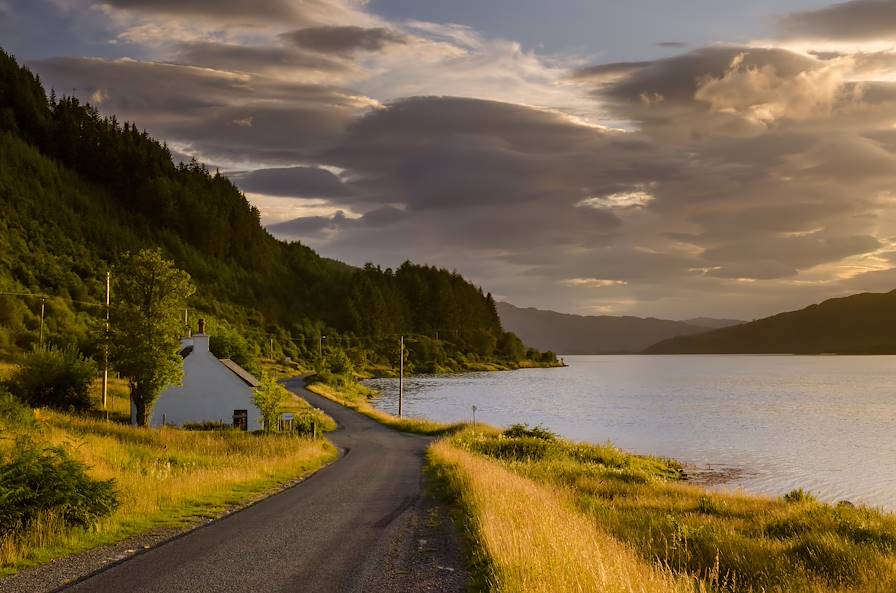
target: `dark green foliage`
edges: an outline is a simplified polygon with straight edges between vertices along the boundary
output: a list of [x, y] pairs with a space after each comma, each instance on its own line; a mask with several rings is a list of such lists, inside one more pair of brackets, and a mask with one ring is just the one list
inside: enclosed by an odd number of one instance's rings
[[503, 432], [503, 436], [510, 438], [534, 438], [549, 441], [556, 441], [557, 435], [551, 431], [539, 425], [531, 428], [528, 424], [520, 423], [511, 426]]
[[17, 397], [32, 407], [48, 407], [61, 410], [84, 411], [91, 408], [89, 388], [97, 373], [96, 365], [93, 361], [84, 357], [72, 348], [61, 349], [54, 347], [36, 349], [26, 356], [22, 363], [9, 380], [9, 387]]
[[7, 430], [15, 428], [32, 428], [35, 424], [34, 413], [30, 408], [26, 406], [17, 398], [7, 391], [5, 387], [0, 386], [0, 428]]
[[787, 493], [783, 496], [783, 500], [788, 503], [796, 504], [811, 503], [817, 502], [816, 498], [809, 492], [802, 488], [798, 488]]
[[3, 458], [0, 467], [0, 537], [28, 527], [32, 522], [49, 513], [69, 526], [89, 527], [98, 519], [111, 513], [118, 505], [114, 481], [98, 481], [87, 476], [84, 465], [68, 456], [64, 449], [56, 447], [42, 448], [23, 439]]
[[[244, 345], [222, 335], [215, 346], [251, 371], [251, 353], [268, 352], [273, 336], [276, 356], [317, 360], [319, 337], [327, 335], [326, 346], [354, 352], [352, 358], [386, 366], [396, 360], [398, 335], [426, 337], [432, 344], [421, 342], [412, 362], [422, 369], [450, 369], [494, 357], [514, 362], [524, 357], [543, 362], [543, 354], [521, 350], [519, 341], [503, 332], [492, 298], [454, 272], [407, 262], [394, 271], [369, 265], [360, 270], [320, 256], [304, 245], [276, 240], [259, 223], [259, 212], [229, 180], [197, 163], [174, 165], [168, 149], [132, 124], [105, 117], [75, 98], [48, 101], [37, 78], [0, 51], [0, 291], [38, 292], [53, 295], [47, 302], [45, 336], [56, 343], [73, 345], [90, 354], [97, 351], [95, 324], [101, 319], [105, 274], [126, 253], [154, 246], [192, 277], [198, 289], [189, 306], [224, 321], [249, 342]], [[39, 298], [0, 297], [0, 354], [27, 350], [37, 341]]]
[[261, 368], [258, 358], [257, 347], [253, 347], [240, 333], [228, 329], [218, 329], [210, 335], [209, 344], [210, 351], [217, 357], [221, 359], [230, 359], [257, 377], [261, 375]]
[[474, 442], [472, 449], [478, 453], [499, 459], [523, 461], [534, 461], [542, 459], [549, 453], [551, 449], [548, 441], [540, 438], [530, 437], [514, 437], [514, 438], [483, 440]]

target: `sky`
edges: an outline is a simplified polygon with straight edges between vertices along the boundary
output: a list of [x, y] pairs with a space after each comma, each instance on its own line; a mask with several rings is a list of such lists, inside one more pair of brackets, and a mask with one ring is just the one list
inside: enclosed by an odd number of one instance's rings
[[896, 289], [896, 0], [675, 1], [395, 0], [0, 0], [0, 43], [60, 94], [73, 94], [119, 119], [133, 121], [170, 146], [176, 159], [196, 158], [227, 174], [259, 209], [271, 234], [310, 245], [324, 255], [359, 265], [369, 261], [394, 268], [406, 259], [455, 269], [503, 301], [578, 314], [638, 315], [680, 319], [701, 316], [752, 319], [854, 292]]

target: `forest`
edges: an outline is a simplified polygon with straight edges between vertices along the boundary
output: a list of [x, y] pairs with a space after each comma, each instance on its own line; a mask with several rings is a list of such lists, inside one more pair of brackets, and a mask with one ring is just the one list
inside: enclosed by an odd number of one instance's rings
[[398, 356], [398, 335], [406, 335], [410, 369], [426, 373], [471, 368], [490, 363], [553, 364], [556, 356], [526, 348], [516, 336], [502, 329], [492, 296], [452, 271], [406, 262], [394, 270], [369, 264], [360, 269], [323, 257], [299, 242], [285, 242], [272, 237], [260, 223], [260, 213], [228, 178], [196, 162], [174, 164], [170, 150], [135, 124], [100, 115], [95, 107], [45, 90], [39, 78], [0, 49], [0, 355], [9, 358], [42, 342], [95, 354], [98, 346], [98, 324], [102, 324], [106, 272], [112, 272], [112, 299], [115, 292], [115, 267], [126, 253], [157, 246], [194, 280], [198, 290], [191, 300], [188, 321], [206, 316], [222, 355], [315, 361], [328, 351], [345, 351], [356, 368], [392, 368]]

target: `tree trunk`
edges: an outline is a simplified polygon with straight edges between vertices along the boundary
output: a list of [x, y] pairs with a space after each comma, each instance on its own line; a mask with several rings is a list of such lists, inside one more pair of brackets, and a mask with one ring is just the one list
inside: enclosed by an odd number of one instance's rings
[[144, 427], [148, 426], [149, 418], [147, 414], [146, 399], [144, 393], [140, 390], [139, 386], [132, 385], [131, 390], [131, 399], [135, 412], [135, 424], [138, 426]]

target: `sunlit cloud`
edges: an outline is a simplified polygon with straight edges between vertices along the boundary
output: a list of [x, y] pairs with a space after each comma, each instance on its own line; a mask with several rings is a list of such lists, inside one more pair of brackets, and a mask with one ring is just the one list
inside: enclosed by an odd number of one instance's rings
[[628, 284], [626, 281], [621, 280], [594, 278], [573, 278], [562, 281], [562, 283], [568, 286], [579, 287], [584, 287], [599, 288], [615, 286], [624, 286]]

